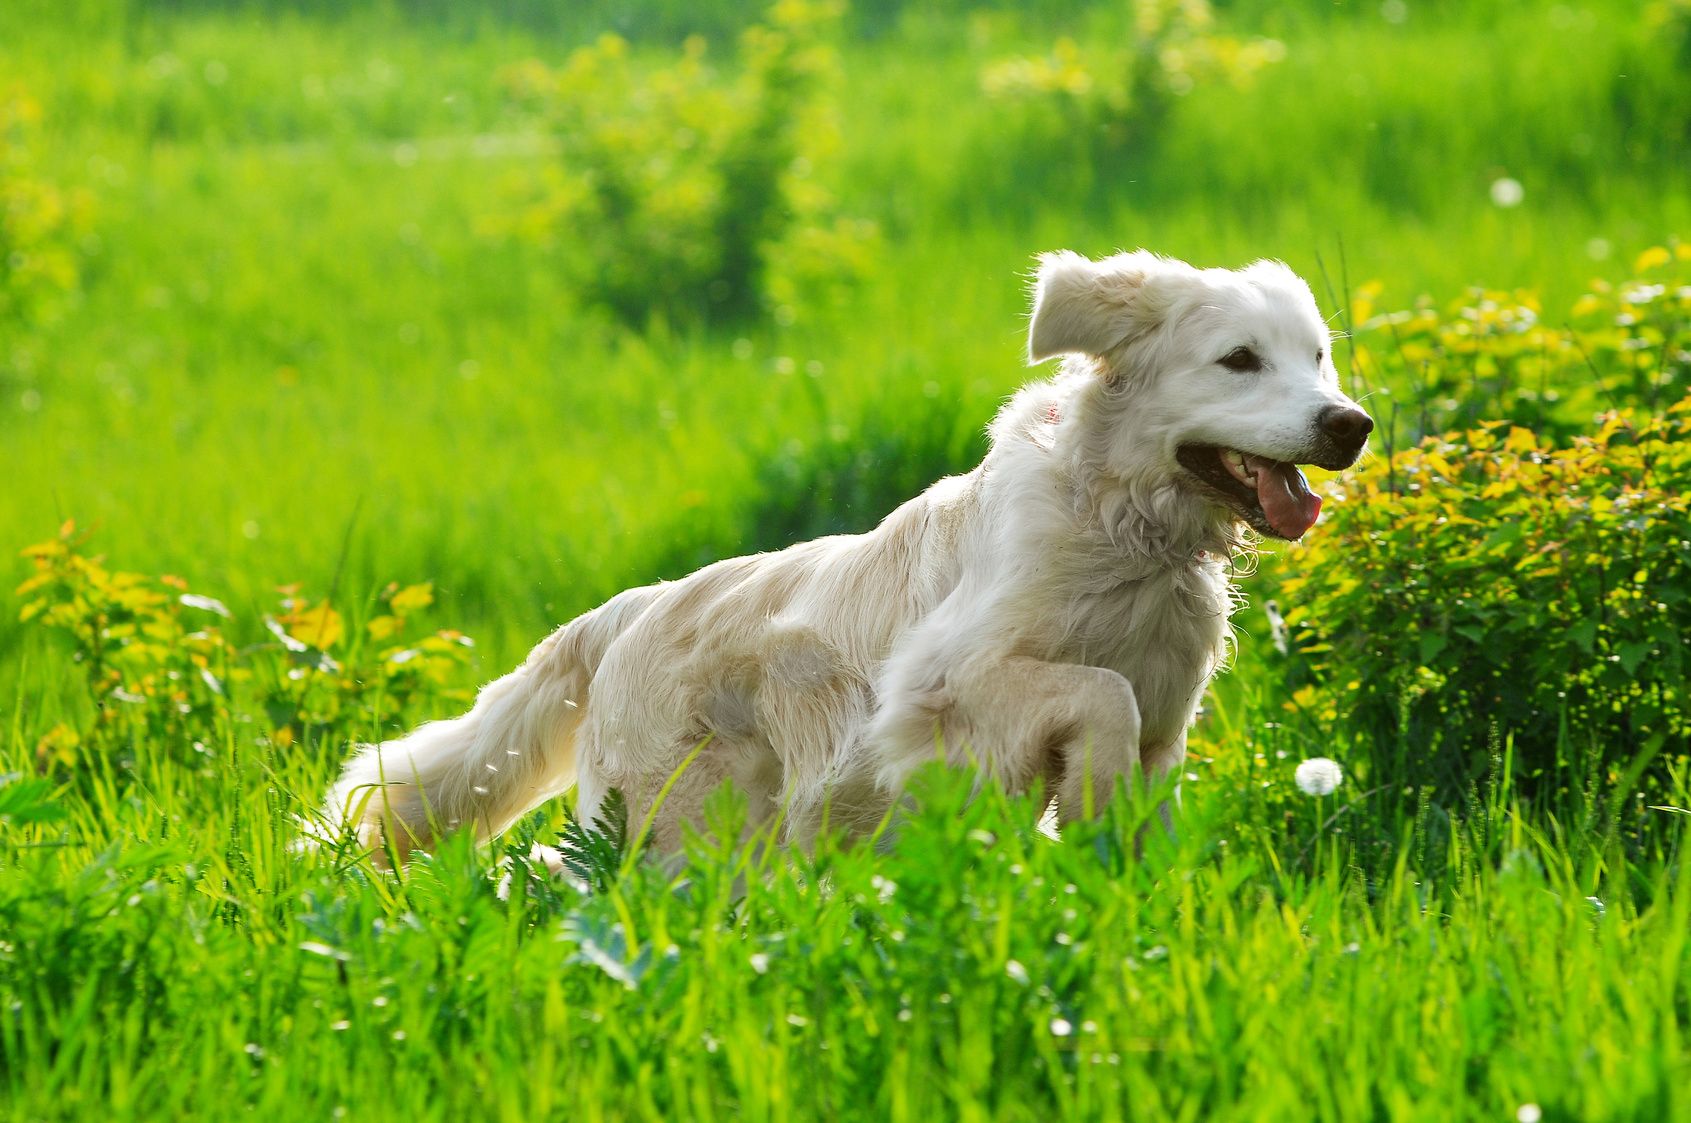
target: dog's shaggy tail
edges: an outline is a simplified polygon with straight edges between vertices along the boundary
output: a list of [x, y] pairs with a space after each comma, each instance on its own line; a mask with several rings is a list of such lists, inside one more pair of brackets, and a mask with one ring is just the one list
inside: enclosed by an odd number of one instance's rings
[[384, 864], [390, 854], [402, 863], [413, 849], [431, 850], [438, 838], [458, 829], [472, 829], [479, 842], [498, 834], [539, 803], [567, 789], [576, 780], [576, 734], [587, 710], [592, 677], [608, 645], [649, 602], [648, 589], [636, 589], [558, 629], [538, 645], [519, 668], [482, 688], [470, 712], [455, 718], [427, 723], [402, 738], [360, 747], [328, 794], [322, 825], [314, 831], [322, 841], [333, 841], [349, 831]]
[[459, 828], [473, 829], [479, 841], [501, 832], [530, 808], [571, 784], [575, 771], [574, 736], [586, 703], [587, 675], [558, 657], [568, 638], [564, 628], [544, 641], [521, 667], [482, 688], [471, 711], [459, 717], [427, 723], [402, 738], [360, 748], [328, 795], [326, 815], [332, 836], [350, 826], [361, 844], [385, 858], [389, 851], [402, 862], [412, 849], [432, 849], [437, 838]]

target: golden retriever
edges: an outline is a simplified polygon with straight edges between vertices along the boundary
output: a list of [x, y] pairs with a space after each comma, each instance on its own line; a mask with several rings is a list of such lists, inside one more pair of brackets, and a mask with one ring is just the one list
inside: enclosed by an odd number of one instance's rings
[[556, 630], [516, 670], [484, 687], [470, 712], [359, 751], [328, 798], [329, 830], [353, 829], [365, 845], [404, 854], [460, 827], [489, 838], [548, 797], [578, 786], [578, 814], [591, 823], [608, 791], [620, 789], [636, 824], [657, 807], [652, 842], [671, 852], [713, 788], [732, 782], [749, 796], [754, 824], [778, 819], [783, 839], [802, 843], [825, 823], [854, 831], [881, 820], [912, 770], [939, 753], [1016, 793], [1041, 783], [1065, 820], [1106, 799], [1119, 781], [1176, 769], [1205, 685], [1226, 656], [1233, 599], [1228, 559], [1255, 533], [1296, 540], [1316, 522], [1320, 504], [1296, 464], [1344, 469], [1361, 454], [1373, 422], [1339, 387], [1326, 326], [1308, 286], [1283, 264], [1263, 260], [1240, 270], [1202, 269], [1139, 250], [1095, 261], [1064, 251], [1040, 258], [1029, 333], [1029, 361], [1065, 356], [1058, 374], [1020, 389], [991, 423], [991, 451], [972, 472], [938, 481], [866, 534], [828, 537], [775, 552], [716, 562], [681, 580], [629, 590]]

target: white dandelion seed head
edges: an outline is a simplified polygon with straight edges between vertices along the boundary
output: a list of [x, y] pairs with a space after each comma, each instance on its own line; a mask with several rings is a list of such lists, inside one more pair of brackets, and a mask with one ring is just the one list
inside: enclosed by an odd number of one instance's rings
[[1537, 1103], [1525, 1103], [1520, 1106], [1516, 1113], [1516, 1120], [1520, 1123], [1539, 1123], [1542, 1119], [1542, 1111]]
[[1520, 204], [1524, 198], [1524, 189], [1522, 184], [1514, 178], [1505, 176], [1494, 180], [1490, 187], [1490, 197], [1494, 205], [1500, 208], [1511, 208]]
[[1317, 757], [1304, 760], [1296, 768], [1294, 778], [1299, 789], [1309, 796], [1324, 796], [1330, 794], [1339, 787], [1343, 780], [1343, 771], [1339, 763], [1329, 758]]

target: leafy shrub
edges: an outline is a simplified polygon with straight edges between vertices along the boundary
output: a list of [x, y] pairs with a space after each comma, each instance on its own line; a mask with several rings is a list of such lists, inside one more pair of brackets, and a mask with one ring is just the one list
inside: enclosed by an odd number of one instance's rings
[[1691, 245], [1680, 243], [1647, 249], [1634, 263], [1636, 278], [1617, 284], [1597, 280], [1562, 319], [1546, 323], [1538, 296], [1528, 291], [1503, 292], [1475, 288], [1442, 310], [1426, 297], [1407, 310], [1379, 312], [1380, 285], [1370, 282], [1353, 297], [1348, 348], [1355, 377], [1365, 389], [1383, 389], [1388, 395], [1381, 421], [1398, 422], [1397, 412], [1407, 408], [1414, 438], [1476, 426], [1487, 418], [1505, 418], [1542, 432], [1571, 437], [1586, 430], [1595, 414], [1629, 405], [1651, 409], [1676, 396], [1691, 368]]
[[1106, 158], [1123, 153], [1152, 137], [1167, 115], [1172, 100], [1207, 82], [1247, 83], [1256, 72], [1284, 56], [1284, 45], [1273, 39], [1242, 39], [1218, 33], [1208, 0], [1134, 0], [1132, 36], [1128, 47], [1089, 53], [1070, 38], [1059, 39], [1049, 54], [1036, 57], [1017, 57], [988, 66], [980, 76], [986, 95], [1030, 108], [1040, 120], [1024, 122], [1027, 127], [1049, 126], [1061, 136], [1079, 138], [1085, 147], [1080, 154]]
[[411, 620], [434, 599], [429, 584], [385, 587], [362, 627], [353, 631], [327, 598], [313, 604], [296, 586], [284, 587], [277, 613], [263, 615], [264, 640], [243, 644], [229, 631], [235, 616], [220, 600], [191, 592], [181, 578], [109, 570], [102, 558], [81, 552], [86, 537], [68, 522], [55, 538], [23, 550], [35, 570], [18, 588], [21, 620], [70, 638], [92, 708], [87, 721], [56, 724], [37, 745], [37, 768], [75, 772], [97, 756], [124, 762], [143, 749], [172, 751], [185, 760], [216, 751], [231, 738], [287, 746], [305, 737], [314, 741], [368, 739], [417, 701], [445, 694], [467, 661], [468, 637], [450, 630], [417, 635]]
[[1344, 493], [1319, 533], [1287, 553], [1282, 591], [1293, 674], [1307, 677], [1293, 701], [1336, 731], [1347, 730], [1373, 746], [1378, 778], [1461, 789], [1483, 773], [1489, 753], [1512, 737], [1516, 775], [1541, 785], [1581, 784], [1592, 771], [1562, 767], [1583, 761], [1616, 769], [1654, 753], [1684, 754], [1691, 743], [1691, 697], [1684, 637], [1691, 632], [1691, 396], [1658, 415], [1626, 410], [1607, 414], [1595, 431], [1558, 444], [1525, 428], [1495, 421], [1371, 461], [1330, 489]]
[[34, 166], [33, 143], [41, 122], [40, 104], [21, 89], [0, 90], [0, 329], [42, 316], [77, 289], [81, 254], [78, 243], [87, 225], [89, 201], [85, 192], [61, 188], [40, 175]]
[[536, 240], [552, 251], [573, 288], [635, 325], [655, 313], [670, 318], [737, 319], [801, 295], [800, 289], [824, 276], [849, 274], [864, 267], [871, 229], [831, 214], [829, 194], [812, 178], [830, 134], [819, 96], [836, 59], [825, 38], [838, 13], [832, 3], [782, 0], [741, 36], [738, 73], [726, 76], [710, 64], [704, 40], [692, 37], [669, 65], [646, 64], [615, 34], [574, 52], [559, 71], [533, 61], [510, 69], [504, 78], [516, 99], [542, 112], [560, 155], [517, 212], [492, 224], [495, 229]]
[[1682, 146], [1691, 142], [1691, 0], [1654, 0], [1643, 5], [1640, 17], [1635, 21], [1621, 66], [1612, 81], [1612, 105], [1618, 129], [1628, 138], [1628, 154], [1636, 158], [1649, 155], [1654, 143]]

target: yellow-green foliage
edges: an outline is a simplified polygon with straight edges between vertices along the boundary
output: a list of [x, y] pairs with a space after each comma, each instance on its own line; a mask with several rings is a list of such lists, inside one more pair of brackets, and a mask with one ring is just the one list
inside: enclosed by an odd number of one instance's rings
[[35, 169], [34, 148], [41, 121], [41, 106], [26, 91], [0, 88], [0, 330], [45, 312], [77, 289], [80, 257], [77, 240], [86, 230], [90, 201], [85, 192], [64, 189], [42, 177]]
[[[1292, 700], [1334, 729], [1359, 734], [1383, 777], [1459, 785], [1476, 778], [1497, 741], [1512, 736], [1518, 776], [1544, 775], [1580, 759], [1622, 768], [1647, 753], [1684, 754], [1691, 731], [1684, 636], [1691, 633], [1691, 396], [1657, 415], [1630, 409], [1607, 414], [1593, 431], [1559, 443], [1524, 427], [1493, 421], [1370, 462], [1331, 487], [1339, 494], [1319, 532], [1288, 553], [1282, 592], [1294, 668], [1314, 678]], [[1550, 784], [1584, 784], [1591, 772], [1570, 770], [1549, 777]]]
[[1286, 50], [1279, 41], [1265, 38], [1243, 39], [1218, 33], [1212, 8], [1206, 0], [1134, 0], [1133, 39], [1127, 46], [1089, 52], [1069, 37], [1058, 39], [1048, 55], [1015, 57], [986, 67], [981, 74], [981, 87], [991, 97], [1055, 109], [1056, 125], [1076, 131], [1103, 154], [1126, 147], [1154, 132], [1166, 114], [1169, 99], [1185, 95], [1201, 83], [1220, 81], [1245, 85], [1258, 70], [1283, 58]]
[[[1352, 369], [1383, 426], [1379, 455], [1330, 485], [1335, 499], [1319, 531], [1281, 560], [1294, 709], [1313, 716], [1328, 732], [1356, 735], [1381, 776], [1459, 786], [1475, 779], [1504, 738], [1513, 739], [1519, 774], [1549, 776], [1551, 785], [1587, 783], [1587, 759], [1614, 770], [1661, 753], [1683, 755], [1691, 741], [1683, 636], [1691, 633], [1691, 333], [1691, 246], [1673, 242], [1640, 253], [1628, 282], [1594, 281], [1566, 315], [1547, 322], [1536, 293], [1474, 290], [1442, 309], [1425, 299], [1410, 311], [1379, 312], [1380, 285], [1364, 285], [1350, 305]], [[1406, 432], [1421, 436], [1414, 448], [1397, 449]]]
[[34, 571], [15, 591], [21, 599], [20, 620], [67, 635], [93, 708], [85, 720], [61, 721], [43, 735], [35, 748], [38, 769], [74, 771], [100, 757], [163, 752], [184, 758], [215, 752], [229, 740], [288, 746], [305, 737], [339, 744], [376, 735], [415, 699], [445, 695], [465, 663], [470, 638], [451, 630], [417, 635], [410, 621], [434, 600], [431, 585], [389, 586], [378, 595], [361, 627], [352, 627], [328, 598], [314, 602], [295, 585], [282, 588], [277, 612], [263, 614], [264, 640], [244, 643], [228, 629], [240, 623], [220, 600], [191, 592], [182, 578], [115, 571], [81, 549], [87, 537], [68, 521], [56, 537], [23, 550]]
[[1426, 297], [1411, 310], [1378, 312], [1381, 285], [1364, 285], [1351, 304], [1353, 336], [1347, 344], [1359, 390], [1388, 386], [1406, 387], [1393, 404], [1377, 403], [1375, 412], [1413, 410], [1417, 435], [1471, 427], [1486, 419], [1503, 418], [1567, 436], [1585, 431], [1595, 413], [1628, 404], [1649, 408], [1675, 395], [1691, 364], [1691, 247], [1680, 242], [1649, 248], [1634, 261], [1635, 278], [1617, 285], [1597, 279], [1566, 315], [1547, 323], [1538, 296], [1530, 291], [1501, 292], [1475, 288], [1442, 309]]
[[834, 135], [820, 97], [837, 61], [826, 36], [838, 17], [837, 3], [782, 0], [741, 36], [738, 66], [726, 74], [711, 63], [704, 39], [693, 37], [666, 63], [637, 56], [626, 41], [611, 33], [575, 51], [557, 71], [535, 60], [508, 68], [506, 82], [516, 100], [542, 113], [559, 153], [515, 213], [490, 225], [547, 244], [573, 288], [637, 325], [656, 312], [670, 318], [736, 319], [794, 299], [808, 280], [860, 270], [871, 229], [831, 214], [831, 196], [814, 178]]

